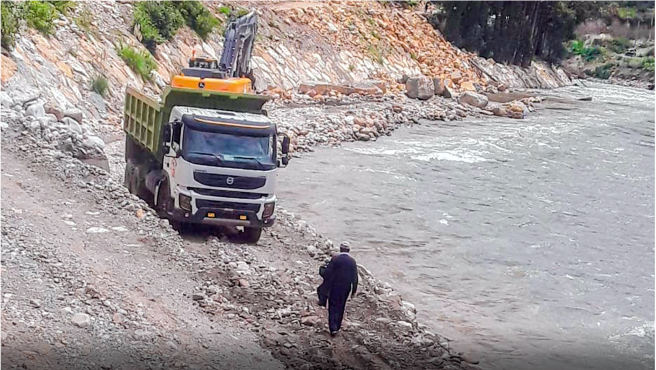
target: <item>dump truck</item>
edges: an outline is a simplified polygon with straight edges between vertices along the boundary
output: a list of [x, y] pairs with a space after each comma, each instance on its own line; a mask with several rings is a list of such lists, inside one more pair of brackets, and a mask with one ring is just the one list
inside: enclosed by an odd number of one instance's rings
[[[221, 60], [228, 60], [228, 66], [239, 64], [239, 68], [222, 68], [216, 63], [197, 63], [190, 60], [190, 67], [182, 69], [181, 75], [173, 77], [171, 86], [166, 87], [159, 102], [129, 86], [126, 90], [123, 124], [126, 135], [125, 150], [125, 187], [150, 204], [161, 217], [169, 219], [173, 225], [184, 223], [205, 224], [239, 229], [242, 241], [255, 244], [259, 239], [263, 228], [273, 226], [276, 198], [275, 191], [277, 168], [287, 166], [289, 159], [289, 137], [284, 135], [279, 139], [275, 124], [269, 120], [263, 106], [270, 98], [252, 93], [252, 79], [248, 79], [249, 67], [242, 59], [250, 56], [250, 50], [245, 46], [243, 32], [232, 34], [239, 39], [238, 46], [225, 50]], [[238, 24], [252, 25], [253, 12]], [[226, 52], [237, 55], [232, 59]], [[253, 35], [252, 29], [246, 34]]]

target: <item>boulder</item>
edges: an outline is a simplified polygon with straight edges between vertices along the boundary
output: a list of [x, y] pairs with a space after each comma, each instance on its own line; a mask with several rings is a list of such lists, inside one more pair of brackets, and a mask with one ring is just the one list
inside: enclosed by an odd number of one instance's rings
[[73, 109], [69, 109], [64, 112], [64, 116], [67, 117], [71, 118], [75, 120], [79, 123], [81, 123], [83, 118], [83, 113], [80, 109], [74, 108]]
[[31, 105], [27, 107], [25, 115], [28, 116], [32, 116], [36, 118], [44, 117], [46, 116], [46, 112], [43, 103], [37, 103]]
[[[363, 80], [365, 81], [360, 81], [354, 84], [354, 88], [356, 89], [372, 90], [374, 95], [379, 92], [376, 89], [383, 93], [386, 93], [388, 89], [387, 82], [380, 80]], [[355, 91], [358, 92], [360, 91]]]
[[459, 83], [462, 78], [462, 73], [459, 71], [455, 71], [451, 73], [451, 77], [450, 75], [452, 81], [457, 84], [458, 83]]
[[486, 96], [472, 92], [465, 92], [459, 99], [460, 104], [467, 104], [475, 107], [482, 108], [486, 107], [488, 103], [488, 99]]
[[90, 136], [84, 140], [82, 144], [86, 147], [89, 148], [96, 148], [101, 150], [104, 149], [105, 145], [104, 141], [98, 137], [96, 136]]
[[88, 101], [92, 103], [95, 108], [102, 114], [106, 114], [108, 112], [107, 111], [104, 99], [101, 95], [94, 92], [89, 95], [88, 100]]
[[78, 122], [73, 119], [68, 117], [64, 117], [61, 121], [63, 123], [70, 129], [80, 134], [84, 133], [81, 127], [78, 123]]
[[456, 92], [450, 87], [446, 85], [445, 84], [444, 89], [442, 96], [449, 99], [457, 97], [456, 96]]
[[45, 110], [47, 114], [51, 114], [55, 116], [58, 122], [59, 121], [63, 121], [61, 120], [65, 117], [63, 112], [61, 110], [50, 104], [49, 104], [45, 106]]
[[6, 92], [2, 91], [0, 93], [0, 98], [2, 107], [6, 108], [10, 108], [15, 104], [12, 98]]
[[500, 107], [495, 107], [492, 109], [492, 113], [497, 116], [506, 117], [508, 114], [505, 108], [498, 106]]
[[84, 313], [77, 313], [72, 317], [71, 321], [73, 324], [79, 327], [86, 327], [90, 326], [91, 322], [90, 317], [88, 314]]
[[435, 89], [433, 83], [431, 79], [425, 76], [421, 75], [421, 76], [410, 77], [406, 83], [406, 92], [407, 96], [414, 99], [427, 100], [434, 96]]
[[330, 83], [312, 81], [310, 82], [304, 82], [300, 84], [298, 89], [299, 93], [306, 94], [311, 90], [313, 90], [319, 95], [325, 95], [328, 91], [333, 90], [333, 86]]
[[477, 92], [477, 90], [473, 83], [469, 81], [463, 81], [459, 84], [461, 91]]
[[433, 78], [434, 92], [435, 95], [441, 96], [444, 92], [444, 83], [442, 79], [440, 78]]

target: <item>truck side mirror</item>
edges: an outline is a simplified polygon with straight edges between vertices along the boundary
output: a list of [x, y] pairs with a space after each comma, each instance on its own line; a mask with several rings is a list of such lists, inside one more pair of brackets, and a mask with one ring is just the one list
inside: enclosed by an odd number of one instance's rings
[[287, 135], [285, 135], [283, 136], [282, 145], [282, 154], [286, 155], [289, 153], [290, 139]]
[[161, 137], [164, 155], [168, 155], [171, 147], [170, 140], [171, 142], [171, 133], [172, 129], [170, 124], [166, 124], [162, 129], [162, 139]]

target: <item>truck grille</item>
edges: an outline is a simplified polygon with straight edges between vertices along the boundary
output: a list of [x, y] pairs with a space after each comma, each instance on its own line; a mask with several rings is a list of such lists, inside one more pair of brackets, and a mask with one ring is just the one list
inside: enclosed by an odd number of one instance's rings
[[264, 186], [266, 182], [266, 177], [253, 177], [231, 176], [218, 174], [214, 174], [198, 172], [194, 172], [194, 180], [206, 186], [230, 188], [245, 189], [250, 190], [259, 188]]
[[259, 199], [267, 196], [266, 194], [258, 193], [253, 193], [234, 191], [223, 190], [200, 188], [189, 188], [190, 190], [202, 195], [210, 196], [231, 198], [248, 199]]
[[197, 208], [223, 209], [232, 209], [242, 211], [249, 211], [258, 212], [261, 204], [240, 203], [232, 202], [214, 201], [201, 199], [197, 199], [196, 204]]

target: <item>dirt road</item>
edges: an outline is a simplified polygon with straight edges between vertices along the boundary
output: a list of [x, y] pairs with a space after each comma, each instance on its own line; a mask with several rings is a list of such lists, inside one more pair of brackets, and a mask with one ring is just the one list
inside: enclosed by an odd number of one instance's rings
[[[119, 368], [151, 358], [165, 364], [179, 362], [201, 366], [212, 364], [238, 369], [271, 369], [284, 367], [257, 344], [257, 337], [247, 330], [223, 323], [220, 317], [199, 315], [191, 296], [199, 278], [192, 271], [174, 260], [148, 237], [137, 217], [119, 211], [84, 188], [68, 186], [60, 180], [52, 177], [42, 166], [26, 164], [7, 150], [3, 150], [2, 190], [3, 262], [2, 284], [3, 288], [3, 362], [20, 364], [52, 366], [58, 361], [62, 364], [77, 366], [80, 359], [89, 364]], [[87, 315], [89, 320], [80, 327], [72, 322], [73, 317]]]

